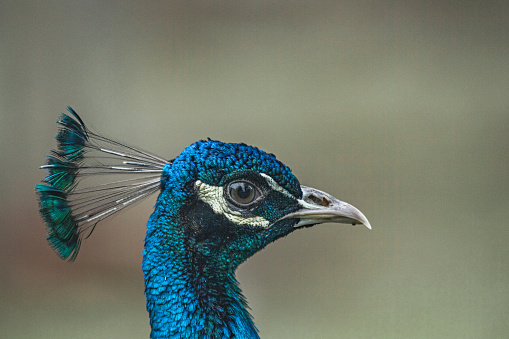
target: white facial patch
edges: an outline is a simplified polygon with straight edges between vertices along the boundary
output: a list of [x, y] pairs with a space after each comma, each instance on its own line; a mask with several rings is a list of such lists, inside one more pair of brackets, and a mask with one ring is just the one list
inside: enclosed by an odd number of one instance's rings
[[230, 221], [238, 225], [242, 225], [247, 224], [255, 226], [268, 227], [271, 223], [266, 219], [260, 216], [250, 217], [244, 217], [239, 211], [231, 210], [224, 197], [223, 186], [214, 186], [206, 184], [199, 180], [196, 180], [195, 186], [198, 190], [198, 195], [200, 200], [208, 204], [216, 214], [224, 215]]

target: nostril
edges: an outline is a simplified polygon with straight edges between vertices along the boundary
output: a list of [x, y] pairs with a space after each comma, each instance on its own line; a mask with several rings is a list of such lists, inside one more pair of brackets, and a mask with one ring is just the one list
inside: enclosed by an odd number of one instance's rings
[[311, 194], [304, 200], [306, 200], [317, 205], [325, 207], [329, 207], [331, 205], [331, 201], [325, 197], [320, 197], [313, 194]]
[[331, 205], [331, 201], [325, 197], [323, 197], [322, 200], [322, 206], [327, 207], [329, 207]]

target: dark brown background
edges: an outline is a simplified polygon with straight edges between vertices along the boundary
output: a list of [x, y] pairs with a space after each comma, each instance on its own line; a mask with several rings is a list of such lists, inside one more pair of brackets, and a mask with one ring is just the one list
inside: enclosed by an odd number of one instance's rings
[[22, 2], [6, 0], [0, 4], [0, 128], [1, 147], [0, 324], [2, 338], [148, 338], [149, 329], [140, 267], [145, 225], [155, 198], [101, 225], [85, 243], [75, 264], [61, 262], [45, 242], [45, 228], [38, 215], [33, 186], [45, 175], [37, 168], [54, 145], [57, 115], [71, 104], [91, 127], [170, 159], [195, 140], [209, 137], [231, 142], [245, 142], [274, 153], [292, 168], [303, 184], [323, 189], [365, 211], [374, 229], [329, 224], [296, 232], [256, 255], [239, 269], [238, 275], [263, 338], [432, 338], [501, 338], [509, 333], [509, 226], [509, 151], [509, 38], [507, 1], [363, 1], [309, 2], [249, 1], [238, 3], [201, 1], [178, 5], [164, 5], [155, 1]]

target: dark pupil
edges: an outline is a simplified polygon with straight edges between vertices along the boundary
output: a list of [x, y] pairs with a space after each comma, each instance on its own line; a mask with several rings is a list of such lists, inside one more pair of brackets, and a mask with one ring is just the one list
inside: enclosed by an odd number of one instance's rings
[[231, 195], [238, 203], [245, 204], [249, 203], [253, 200], [254, 196], [254, 188], [249, 184], [243, 182], [239, 182], [231, 185]]
[[249, 198], [252, 188], [243, 183], [241, 183], [237, 189], [237, 194], [240, 199], [245, 199]]

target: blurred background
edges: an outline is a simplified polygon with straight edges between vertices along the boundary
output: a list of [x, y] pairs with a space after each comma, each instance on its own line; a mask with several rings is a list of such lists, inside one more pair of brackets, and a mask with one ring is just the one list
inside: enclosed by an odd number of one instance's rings
[[170, 159], [195, 140], [209, 137], [228, 142], [245, 142], [277, 155], [305, 185], [322, 189], [360, 208], [370, 220], [374, 230], [330, 223], [296, 232], [265, 249], [241, 266], [237, 274], [263, 338], [503, 338], [509, 334], [509, 7], [507, 1], [246, 1], [242, 2], [76, 1], [2, 1], [0, 5], [0, 122], [1, 155], [0, 222], [0, 336], [6, 338], [148, 338], [150, 329], [145, 304], [141, 257], [146, 222], [152, 210], [155, 197], [101, 224], [84, 244], [75, 263], [62, 262], [45, 242], [46, 229], [39, 216], [34, 187], [45, 175], [38, 167], [55, 143], [57, 115], [71, 105], [92, 129]]

